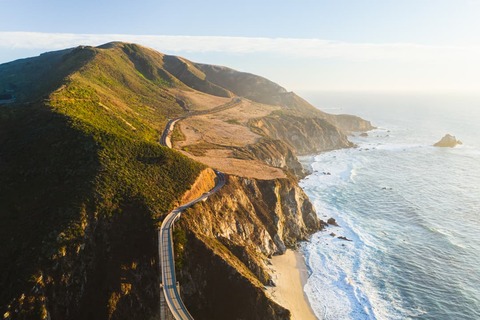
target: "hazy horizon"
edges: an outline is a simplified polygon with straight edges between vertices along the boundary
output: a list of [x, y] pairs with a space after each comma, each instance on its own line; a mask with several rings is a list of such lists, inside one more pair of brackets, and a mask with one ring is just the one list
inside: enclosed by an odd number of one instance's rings
[[30, 0], [0, 0], [3, 12], [0, 21], [0, 63], [37, 55], [44, 52], [83, 45], [98, 45], [112, 41], [134, 42], [168, 54], [179, 55], [194, 61], [228, 66], [238, 70], [258, 74], [278, 83], [291, 91], [323, 90], [328, 91], [463, 92], [477, 92], [480, 85], [479, 39], [480, 23], [477, 18], [480, 11], [480, 1], [473, 0], [401, 1], [348, 1], [338, 2], [305, 0], [295, 5], [267, 0], [230, 3], [214, 0], [198, 3], [192, 1], [170, 2], [143, 0], [133, 6], [128, 1], [108, 2], [83, 1], [81, 5], [52, 0], [47, 3]]

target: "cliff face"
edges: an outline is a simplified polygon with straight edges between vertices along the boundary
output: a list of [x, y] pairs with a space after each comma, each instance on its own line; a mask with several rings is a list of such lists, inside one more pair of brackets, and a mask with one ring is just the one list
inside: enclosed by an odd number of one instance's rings
[[374, 129], [375, 127], [371, 125], [370, 121], [367, 121], [357, 116], [351, 115], [342, 114], [340, 115], [330, 115], [327, 118], [331, 123], [340, 128], [345, 132], [351, 132], [368, 131]]
[[269, 165], [270, 166], [280, 168], [291, 173], [297, 177], [302, 178], [305, 176], [305, 171], [295, 155], [289, 146], [281, 140], [273, 140], [265, 137], [256, 143], [245, 146], [247, 147], [235, 149], [233, 155], [237, 158], [257, 159]]
[[284, 142], [293, 150], [298, 154], [311, 154], [341, 148], [353, 147], [352, 143], [348, 141], [346, 135], [339, 129], [324, 119], [316, 118], [308, 118], [285, 114], [272, 114], [274, 115], [251, 121], [250, 124], [254, 132], [280, 140]]
[[289, 312], [269, 299], [263, 289], [263, 285], [272, 284], [268, 263], [268, 257], [283, 253], [287, 247], [295, 247], [298, 241], [306, 239], [308, 235], [320, 229], [322, 225], [306, 195], [298, 186], [294, 179], [256, 180], [230, 176], [227, 185], [218, 193], [212, 196], [205, 202], [196, 206], [183, 215], [180, 224], [187, 233], [179, 254], [183, 256], [182, 268], [179, 270], [182, 294], [191, 313], [197, 319], [289, 319]]

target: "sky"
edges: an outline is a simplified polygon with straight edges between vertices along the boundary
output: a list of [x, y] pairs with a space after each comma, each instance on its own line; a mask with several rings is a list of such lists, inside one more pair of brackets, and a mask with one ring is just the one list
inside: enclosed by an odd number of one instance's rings
[[116, 40], [138, 43], [168, 54], [180, 55], [194, 61], [223, 65], [264, 76], [293, 91], [321, 90], [326, 91], [354, 91], [477, 92], [480, 88], [480, 0], [299, 0], [295, 1], [247, 0], [240, 1], [194, 0], [187, 1], [179, 0], [85, 0], [81, 1], [35, 0], [0, 0], [0, 63], [37, 55], [43, 52], [84, 45], [97, 45]]

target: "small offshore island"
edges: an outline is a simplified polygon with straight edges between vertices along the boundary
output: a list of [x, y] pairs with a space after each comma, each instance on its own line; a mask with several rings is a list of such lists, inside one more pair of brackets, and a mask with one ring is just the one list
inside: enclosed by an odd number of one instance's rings
[[448, 147], [452, 148], [458, 145], [460, 145], [463, 143], [459, 140], [457, 140], [455, 136], [448, 134], [446, 134], [443, 138], [434, 144], [435, 147]]
[[[157, 230], [169, 210], [210, 190], [215, 183], [214, 169], [226, 174], [226, 184], [222, 189], [183, 213], [174, 230], [175, 267], [183, 301], [194, 319], [315, 319], [303, 292], [305, 265], [291, 250], [325, 225], [298, 183], [306, 174], [297, 156], [353, 147], [347, 136], [352, 131], [367, 131], [373, 128], [369, 122], [355, 116], [327, 114], [317, 109], [299, 96], [264, 78], [224, 67], [195, 63], [180, 57], [166, 55], [135, 44], [115, 42], [96, 47], [80, 46], [0, 65], [0, 93], [15, 88], [0, 107], [0, 190], [2, 291], [0, 295], [0, 311], [5, 319], [29, 318], [76, 319], [94, 318], [109, 319], [149, 319], [158, 317], [160, 297]], [[172, 149], [159, 145], [159, 136], [171, 119], [177, 119], [171, 137]]]

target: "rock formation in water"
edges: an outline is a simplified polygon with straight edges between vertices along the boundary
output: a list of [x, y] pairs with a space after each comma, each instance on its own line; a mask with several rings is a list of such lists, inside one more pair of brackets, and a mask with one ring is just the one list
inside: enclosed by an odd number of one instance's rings
[[452, 148], [463, 143], [459, 140], [457, 140], [455, 136], [448, 134], [446, 134], [443, 138], [433, 145], [436, 147], [448, 147]]

